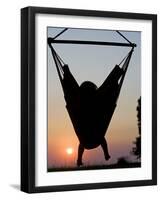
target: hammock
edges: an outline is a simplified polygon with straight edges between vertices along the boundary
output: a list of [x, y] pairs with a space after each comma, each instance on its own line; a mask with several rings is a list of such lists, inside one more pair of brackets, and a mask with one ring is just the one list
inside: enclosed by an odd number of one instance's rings
[[[59, 41], [54, 39], [66, 30], [65, 29], [60, 33], [54, 38], [48, 38], [48, 43], [51, 50], [52, 54], [58, 74], [63, 90], [66, 103], [66, 107], [72, 123], [76, 134], [81, 144], [87, 149], [91, 149], [95, 148], [100, 145], [105, 135], [113, 115], [115, 110], [123, 82], [126, 74], [133, 51], [135, 44], [130, 43], [129, 40], [125, 39], [128, 41], [132, 48], [119, 65], [115, 65], [114, 69], [110, 73], [106, 79], [100, 87], [96, 88], [94, 84], [88, 81], [84, 82], [80, 87], [70, 71], [69, 67], [64, 62], [57, 53], [50, 43]], [[121, 44], [122, 43], [115, 43], [114, 45]], [[80, 42], [74, 41], [70, 42], [76, 42], [80, 44]], [[118, 33], [125, 38], [120, 32]], [[107, 45], [106, 43], [102, 45]]]

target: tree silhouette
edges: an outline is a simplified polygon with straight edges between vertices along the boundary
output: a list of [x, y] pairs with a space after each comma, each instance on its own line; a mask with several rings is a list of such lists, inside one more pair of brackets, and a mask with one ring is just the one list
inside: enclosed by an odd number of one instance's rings
[[138, 104], [136, 110], [137, 110], [137, 114], [138, 124], [139, 135], [134, 142], [135, 146], [132, 151], [132, 152], [136, 157], [137, 155], [137, 159], [140, 159], [141, 157], [141, 96], [138, 100]]

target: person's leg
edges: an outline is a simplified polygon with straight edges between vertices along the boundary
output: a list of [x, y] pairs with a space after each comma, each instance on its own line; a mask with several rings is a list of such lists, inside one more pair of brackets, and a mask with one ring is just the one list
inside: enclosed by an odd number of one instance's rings
[[84, 150], [84, 146], [80, 144], [79, 143], [78, 152], [78, 157], [77, 162], [77, 166], [79, 166], [83, 165], [82, 160], [82, 158]]
[[104, 138], [101, 144], [102, 150], [103, 148], [104, 155], [106, 160], [109, 160], [110, 158], [110, 156], [108, 150], [108, 146], [106, 141], [105, 138]]

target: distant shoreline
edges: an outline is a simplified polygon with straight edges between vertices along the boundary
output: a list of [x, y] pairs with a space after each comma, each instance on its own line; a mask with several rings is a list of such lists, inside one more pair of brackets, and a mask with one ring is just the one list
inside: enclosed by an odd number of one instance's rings
[[73, 171], [88, 170], [94, 170], [109, 169], [113, 169], [128, 168], [136, 168], [141, 167], [141, 162], [136, 162], [134, 163], [119, 164], [105, 165], [97, 165], [89, 166], [73, 167], [66, 167], [52, 168], [48, 168], [47, 172], [56, 172], [69, 171]]

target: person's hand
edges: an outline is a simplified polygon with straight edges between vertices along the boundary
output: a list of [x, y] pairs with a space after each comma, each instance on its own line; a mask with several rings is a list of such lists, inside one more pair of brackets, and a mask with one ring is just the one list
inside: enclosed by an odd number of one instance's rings
[[65, 64], [63, 67], [64, 72], [69, 72], [69, 68], [68, 65]]
[[49, 46], [51, 46], [51, 44], [53, 40], [53, 38], [49, 37], [47, 40]]

